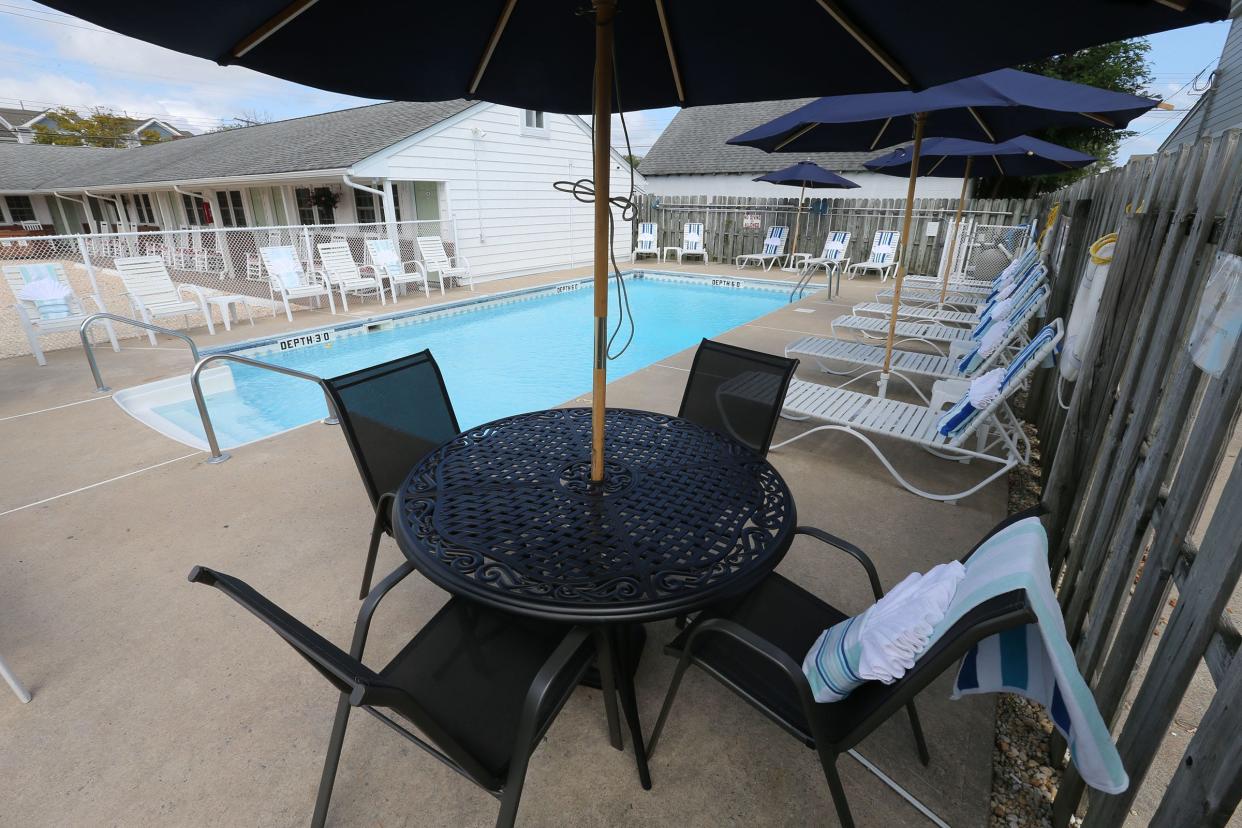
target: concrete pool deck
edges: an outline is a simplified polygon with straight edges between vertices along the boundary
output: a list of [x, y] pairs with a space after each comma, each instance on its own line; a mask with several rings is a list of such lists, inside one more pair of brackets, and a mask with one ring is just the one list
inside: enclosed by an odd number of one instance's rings
[[[334, 642], [348, 641], [358, 607], [356, 593], [372, 512], [339, 430], [315, 424], [240, 448], [221, 466], [131, 419], [94, 387], [80, 349], [50, 352], [43, 369], [29, 355], [0, 361], [0, 514], [0, 651], [36, 697], [25, 706], [0, 690], [0, 823], [28, 825], [262, 825], [306, 823], [310, 816], [335, 703], [335, 692], [285, 645], [236, 605], [184, 580], [192, 564], [204, 564], [242, 577]], [[693, 825], [836, 824], [830, 797], [814, 755], [720, 686], [692, 670], [652, 765], [654, 790], [639, 788], [631, 755], [609, 748], [598, 691], [579, 688], [533, 758], [518, 821], [525, 825]], [[960, 555], [1006, 513], [1003, 480], [951, 507], [918, 498], [897, 486], [863, 444], [843, 435], [821, 433], [770, 454], [796, 497], [800, 521], [850, 539], [872, 555], [887, 588], [908, 573]], [[363, 715], [350, 723], [329, 820], [338, 825], [490, 825], [496, 820], [496, 801]], [[947, 674], [919, 698], [933, 763], [919, 765], [906, 721], [898, 715], [858, 749], [954, 827], [986, 825], [991, 777], [993, 699], [981, 696], [950, 703]], [[732, 330], [720, 340], [777, 353], [797, 335], [827, 332], [830, 318], [875, 295], [877, 282], [844, 281], [842, 295], [828, 305], [824, 291]], [[781, 565], [781, 572], [851, 613], [869, 604], [865, 578], [848, 557], [800, 541]], [[445, 593], [415, 575], [396, 589], [377, 613], [367, 662], [382, 663], [445, 601]], [[157, 348], [129, 339], [120, 353], [96, 350], [106, 384], [118, 389], [188, 372], [191, 362], [183, 343], [161, 337]], [[675, 413], [693, 351], [686, 350], [609, 384], [609, 404]], [[924, 824], [918, 812], [850, 758], [841, 758], [844, 782], [858, 825]], [[652, 625], [637, 684], [644, 728], [651, 729], [674, 665], [659, 649], [672, 635], [672, 623]], [[983, 472], [889, 441], [889, 457], [915, 484], [963, 488]], [[214, 336], [191, 332], [202, 348], [341, 321], [323, 312], [303, 311], [292, 322], [267, 317]], [[553, 282], [587, 273], [580, 269], [478, 284], [480, 295]], [[668, 263], [650, 268], [780, 279], [789, 274]], [[392, 569], [401, 557], [394, 543], [384, 540], [378, 570]], [[369, 302], [350, 308], [359, 317], [393, 311]], [[782, 420], [777, 441], [805, 428]], [[804, 364], [799, 377], [836, 382]], [[429, 303], [403, 298], [400, 309]]]

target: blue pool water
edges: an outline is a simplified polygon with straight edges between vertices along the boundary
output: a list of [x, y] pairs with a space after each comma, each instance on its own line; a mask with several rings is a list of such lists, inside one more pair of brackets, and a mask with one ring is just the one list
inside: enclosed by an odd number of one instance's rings
[[[390, 329], [336, 337], [329, 343], [290, 350], [251, 354], [256, 358], [326, 378], [338, 375], [430, 348], [441, 368], [461, 426], [466, 428], [514, 413], [551, 407], [588, 392], [591, 384], [592, 297], [589, 287], [507, 303], [480, 303], [463, 312], [417, 322], [401, 319]], [[632, 278], [627, 281], [630, 303], [637, 328], [632, 345], [619, 359], [608, 362], [609, 380], [617, 379], [775, 309], [788, 301], [783, 290]], [[207, 395], [207, 404], [221, 445], [230, 448], [326, 417], [326, 405], [319, 389], [311, 383], [240, 365], [233, 364], [235, 390]], [[203, 433], [193, 399], [153, 408], [154, 412], [200, 438]], [[616, 292], [610, 294], [610, 325], [616, 325]]]

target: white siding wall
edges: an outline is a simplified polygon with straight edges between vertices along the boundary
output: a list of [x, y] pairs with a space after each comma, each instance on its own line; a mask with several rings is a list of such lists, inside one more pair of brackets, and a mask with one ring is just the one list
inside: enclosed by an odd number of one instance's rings
[[[645, 177], [646, 189], [653, 195], [699, 196], [705, 195], [768, 198], [797, 198], [799, 188], [752, 181], [756, 174], [737, 175], [722, 174], [718, 175], [662, 175]], [[824, 189], [807, 191], [807, 197], [850, 198], [906, 198], [908, 179], [868, 172], [850, 172], [841, 173], [849, 180], [860, 185], [857, 189]], [[960, 195], [961, 179], [941, 178], [920, 178], [917, 183], [916, 198], [956, 198]]]
[[[592, 247], [592, 207], [552, 188], [553, 181], [585, 178], [591, 176], [591, 148], [589, 136], [567, 116], [545, 113], [546, 134], [534, 134], [522, 128], [522, 110], [496, 105], [486, 105], [384, 158], [374, 158], [354, 168], [360, 177], [388, 177], [394, 180], [443, 181], [441, 218], [456, 217], [459, 246], [470, 261], [476, 277], [501, 277], [590, 264]], [[630, 227], [617, 216], [614, 249], [620, 261], [630, 254]], [[613, 160], [612, 193], [628, 191], [629, 177], [623, 163]], [[410, 218], [411, 199], [403, 201], [403, 218]], [[475, 138], [474, 128], [486, 134]]]

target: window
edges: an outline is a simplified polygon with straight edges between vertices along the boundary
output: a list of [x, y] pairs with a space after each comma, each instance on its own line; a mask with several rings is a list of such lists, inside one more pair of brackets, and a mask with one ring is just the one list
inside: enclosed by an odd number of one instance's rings
[[6, 196], [5, 200], [11, 219], [14, 224], [24, 221], [35, 221], [36, 218], [32, 203], [28, 196], [20, 195], [16, 196]]
[[[355, 206], [356, 218], [357, 222], [362, 223], [373, 223], [377, 222], [376, 197], [372, 193], [355, 189], [353, 190]], [[380, 212], [382, 215], [382, 203]]]
[[548, 134], [548, 113], [542, 112], [538, 109], [524, 109], [522, 113], [522, 135], [544, 135]]
[[221, 221], [224, 227], [247, 227], [243, 205], [241, 191], [221, 191], [216, 193], [221, 213]]
[[324, 187], [313, 188], [295, 188], [295, 199], [300, 223], [305, 225], [318, 224], [335, 224], [334, 209], [337, 197], [330, 188]]
[[182, 196], [188, 225], [196, 226], [209, 225], [213, 223], [210, 207], [205, 201], [200, 198], [183, 193]]
[[[386, 216], [383, 199], [373, 193], [354, 189], [354, 196], [357, 223], [372, 223], [386, 221]], [[394, 184], [392, 192], [395, 216], [394, 221], [401, 221], [401, 214], [399, 190]]]
[[138, 224], [153, 225], [157, 224], [151, 200], [148, 194], [136, 194], [132, 197], [125, 195], [120, 196], [131, 216], [135, 218]]

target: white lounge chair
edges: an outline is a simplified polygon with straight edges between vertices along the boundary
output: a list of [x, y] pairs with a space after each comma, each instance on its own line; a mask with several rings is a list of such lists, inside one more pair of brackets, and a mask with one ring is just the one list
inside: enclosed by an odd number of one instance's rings
[[[949, 292], [962, 297], [988, 297], [1007, 281], [1021, 277], [1038, 261], [1038, 250], [1032, 245], [1013, 261], [994, 280], [949, 280]], [[934, 289], [937, 302], [940, 288], [943, 284], [942, 280], [933, 277], [907, 275], [903, 282], [903, 298], [932, 294]], [[886, 290], [877, 294], [877, 298], [891, 297], [891, 291]], [[907, 291], [904, 286], [910, 286], [913, 290]], [[924, 294], [914, 293], [923, 290]]]
[[660, 254], [658, 246], [658, 225], [653, 222], [641, 222], [638, 226], [635, 246], [632, 252], [632, 261], [637, 261], [640, 256], [647, 255], [659, 258]]
[[827, 235], [821, 254], [817, 257], [812, 257], [807, 254], [794, 254], [798, 260], [794, 262], [805, 273], [822, 266], [826, 272], [836, 272], [849, 266], [850, 260], [846, 255], [852, 234], [846, 231], [830, 231]]
[[[91, 313], [73, 291], [62, 263], [11, 265], [3, 267], [4, 276], [17, 301], [14, 306], [31, 349], [39, 365], [46, 365], [46, 359], [39, 342], [39, 337], [66, 332], [76, 332], [86, 317]], [[29, 284], [43, 280], [52, 281], [57, 287], [48, 292], [48, 296], [58, 293], [63, 294], [58, 298], [37, 298], [38, 288], [28, 290]], [[120, 350], [111, 321], [102, 320], [114, 351]], [[108, 310], [97, 295], [89, 294], [85, 297], [101, 312]]]
[[292, 322], [290, 300], [314, 299], [317, 307], [321, 307], [321, 297], [328, 297], [331, 313], [335, 316], [335, 306], [330, 287], [318, 272], [306, 270], [293, 247], [288, 245], [274, 245], [260, 248], [260, 257], [267, 275], [272, 298], [278, 293], [282, 300], [288, 321]]
[[39, 221], [24, 220], [19, 222], [21, 228], [26, 231], [42, 231], [43, 226]]
[[[918, 322], [908, 322], [898, 321], [895, 330], [895, 345], [904, 342], [949, 343], [969, 340], [971, 336], [971, 328], [948, 326], [936, 321]], [[844, 314], [835, 318], [830, 324], [833, 337], [837, 337], [839, 331], [852, 331], [868, 339], [879, 340], [886, 340], [889, 327], [889, 318], [858, 316], [851, 314]]]
[[[386, 304], [382, 282], [371, 265], [359, 266], [355, 261], [348, 242], [344, 241], [320, 243], [317, 246], [323, 268], [322, 273], [328, 284], [339, 291], [344, 311], [348, 311], [348, 294], [362, 295], [375, 294], [379, 297], [382, 305]], [[363, 269], [371, 271], [371, 275], [363, 275]]]
[[460, 284], [464, 281], [472, 292], [474, 291], [470, 265], [466, 257], [460, 255], [449, 257], [440, 236], [418, 236], [416, 240], [428, 278], [433, 273], [437, 273], [437, 279], [443, 290], [445, 280]]
[[705, 246], [704, 224], [691, 222], [683, 224], [683, 236], [682, 245], [676, 249], [679, 263], [686, 257], [700, 257], [705, 265], [708, 261], [708, 253]]
[[[185, 327], [189, 327], [188, 314], [200, 312], [204, 319], [210, 335], [214, 335], [214, 325], [204, 291], [196, 285], [174, 284], [161, 256], [118, 257], [114, 259], [115, 266], [124, 285], [134, 316], [153, 325], [155, 319], [170, 316], [185, 316]], [[157, 343], [154, 331], [147, 331], [151, 345], [155, 347]], [[194, 299], [185, 299], [187, 291]]]
[[[972, 311], [953, 310], [935, 306], [921, 306], [899, 305], [897, 318], [908, 320], [934, 320], [949, 324], [975, 324], [989, 314], [992, 307], [998, 303], [997, 297], [990, 297], [976, 305]], [[1047, 267], [1039, 262], [1029, 269], [1014, 286], [1006, 298], [1008, 309], [1020, 305], [1042, 284], [1046, 277]], [[891, 316], [892, 291], [882, 291], [877, 298], [885, 296], [891, 301], [860, 303], [853, 308], [854, 315], [868, 315]]]
[[[923, 342], [934, 350], [930, 353], [893, 349], [890, 367], [891, 373], [902, 378], [925, 403], [929, 399], [913, 382], [914, 378], [945, 379], [970, 379], [998, 364], [1002, 364], [1028, 343], [1027, 330], [1029, 321], [1044, 310], [1049, 292], [1048, 286], [1043, 286], [1004, 321], [1005, 332], [996, 348], [989, 354], [982, 354], [979, 338], [973, 335], [965, 339], [948, 342], [948, 354], [936, 343]], [[844, 340], [806, 335], [785, 347], [785, 356], [812, 360], [823, 372], [841, 376], [847, 376], [869, 368], [840, 387], [845, 387], [883, 368], [886, 348], [857, 340]]]
[[857, 276], [869, 273], [879, 273], [882, 282], [886, 280], [897, 264], [897, 254], [901, 235], [900, 231], [876, 231], [872, 245], [867, 259], [850, 264], [845, 270], [848, 278], [852, 280]]
[[[946, 412], [929, 407], [795, 379], [790, 384], [782, 413], [789, 419], [813, 421], [820, 424], [772, 447], [775, 451], [811, 434], [823, 431], [842, 431], [864, 442], [903, 489], [932, 500], [954, 502], [974, 493], [1022, 463], [1029, 462], [1030, 447], [1020, 421], [1008, 406], [1008, 400], [1043, 361], [1054, 354], [1063, 336], [1062, 320], [1056, 319], [1035, 335], [1006, 369], [998, 393], [989, 405], [977, 411], [970, 406], [968, 393]], [[997, 464], [1000, 468], [964, 491], [950, 494], [936, 494], [918, 488], [901, 476], [871, 437], [891, 438], [915, 444], [942, 458], [964, 462], [976, 460]], [[977, 440], [974, 450], [963, 447], [973, 436]]]
[[784, 258], [784, 250], [788, 234], [788, 226], [775, 225], [768, 228], [768, 232], [761, 251], [757, 253], [745, 254], [736, 257], [734, 266], [741, 268], [751, 262], [763, 267], [765, 271], [770, 269], [772, 265], [778, 262]]
[[[898, 320], [910, 320], [936, 321], [946, 324], [971, 326], [979, 322], [975, 312], [947, 310], [931, 307], [898, 305]], [[853, 305], [852, 312], [856, 315], [862, 316], [873, 315], [887, 319], [891, 316], [892, 308], [891, 302], [864, 302]]]
[[[369, 239], [365, 242], [369, 257], [379, 278], [388, 280], [393, 301], [397, 301], [396, 286], [420, 282], [426, 296], [430, 296], [427, 276], [422, 264], [417, 260], [401, 261], [392, 241], [386, 237], [378, 239]], [[441, 283], [441, 293], [445, 292]]]

